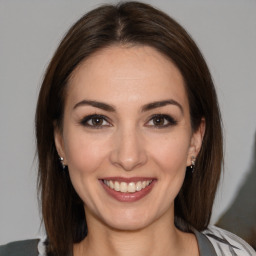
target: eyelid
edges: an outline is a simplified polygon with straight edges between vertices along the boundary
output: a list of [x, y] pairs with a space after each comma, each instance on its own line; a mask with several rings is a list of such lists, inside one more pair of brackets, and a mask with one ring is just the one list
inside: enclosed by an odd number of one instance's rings
[[[83, 118], [82, 119], [79, 123], [84, 126], [87, 127], [94, 129], [100, 129], [106, 127], [112, 126], [112, 125], [110, 121], [106, 116], [99, 114], [90, 114], [92, 115], [88, 115]], [[89, 121], [93, 119], [94, 118], [98, 118], [102, 119], [108, 123], [108, 125], [102, 125], [96, 126], [88, 124]]]
[[[90, 114], [81, 119], [79, 123], [83, 126], [88, 127], [94, 129], [101, 129], [101, 128], [113, 126], [111, 123], [111, 122], [108, 117], [105, 116], [100, 114]], [[159, 129], [164, 128], [165, 128], [176, 125], [178, 123], [177, 120], [170, 115], [168, 114], [164, 114], [160, 113], [158, 114], [154, 114], [151, 116], [150, 117], [146, 123], [146, 126]], [[167, 120], [167, 124], [160, 125], [152, 124], [147, 124], [152, 121], [153, 121], [154, 118], [161, 118], [165, 119], [166, 122]], [[93, 119], [94, 118], [98, 118], [103, 120], [109, 124], [105, 125], [107, 124], [102, 124], [98, 125], [88, 124], [89, 121]]]
[[148, 125], [146, 126], [152, 127], [158, 129], [165, 128], [176, 125], [178, 123], [177, 120], [168, 114], [155, 114], [151, 116], [147, 122], [148, 124], [151, 120], [152, 122], [154, 118], [158, 117], [163, 118], [168, 121], [168, 124], [162, 125]]

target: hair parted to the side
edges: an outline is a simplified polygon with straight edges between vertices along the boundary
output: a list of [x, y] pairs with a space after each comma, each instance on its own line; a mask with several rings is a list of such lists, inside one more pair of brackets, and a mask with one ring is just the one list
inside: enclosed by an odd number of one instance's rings
[[60, 44], [51, 61], [46, 72], [39, 95], [36, 113], [36, 133], [39, 164], [38, 182], [41, 198], [43, 218], [49, 241], [48, 255], [68, 255], [72, 250], [72, 244], [80, 241], [87, 235], [87, 226], [84, 212], [83, 203], [75, 191], [71, 183], [68, 172], [63, 172], [55, 146], [54, 139], [54, 124], [61, 129], [67, 84], [72, 73], [81, 62], [98, 50], [115, 44], [124, 46], [145, 45], [153, 47], [171, 60], [178, 68], [182, 74], [184, 79], [189, 102], [192, 128], [196, 130], [199, 126], [201, 119], [205, 118], [206, 129], [201, 150], [196, 160], [196, 170], [193, 175], [187, 174], [181, 190], [175, 200], [175, 221], [177, 226], [185, 231], [191, 226], [199, 230], [205, 229], [209, 223], [215, 194], [221, 171], [223, 155], [221, 120], [215, 89], [207, 66], [198, 48], [186, 31], [169, 16], [147, 4], [136, 2], [127, 2], [114, 5], [104, 5], [86, 14], [72, 26]]

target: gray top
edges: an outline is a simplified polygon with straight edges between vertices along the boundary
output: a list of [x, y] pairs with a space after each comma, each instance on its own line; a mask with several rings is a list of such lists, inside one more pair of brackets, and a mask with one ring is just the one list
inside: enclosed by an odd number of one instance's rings
[[[200, 256], [256, 256], [256, 252], [243, 240], [235, 235], [227, 231], [221, 229], [214, 226], [211, 226], [202, 232], [196, 231], [198, 230], [193, 230], [197, 240], [200, 254]], [[9, 243], [0, 247], [0, 256], [47, 256], [45, 252], [45, 247], [44, 242], [43, 244], [44, 239], [34, 239], [32, 240], [27, 240]]]
[[212, 244], [209, 240], [205, 235], [201, 233], [196, 230], [193, 231], [196, 237], [198, 244], [200, 255], [200, 256], [204, 255], [211, 256], [217, 256], [216, 252]]
[[32, 239], [34, 240], [30, 240], [18, 241], [14, 242], [1, 246], [0, 247], [0, 256], [40, 256], [40, 255], [38, 251], [38, 244], [40, 240], [41, 239]]

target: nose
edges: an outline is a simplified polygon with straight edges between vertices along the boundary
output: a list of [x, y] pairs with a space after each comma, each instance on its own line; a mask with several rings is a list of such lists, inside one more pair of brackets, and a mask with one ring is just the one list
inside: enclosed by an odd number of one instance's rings
[[118, 131], [113, 141], [113, 147], [110, 156], [110, 160], [112, 164], [126, 171], [131, 171], [143, 165], [147, 162], [147, 156], [146, 152], [145, 145], [143, 145], [142, 137], [133, 129], [125, 129]]

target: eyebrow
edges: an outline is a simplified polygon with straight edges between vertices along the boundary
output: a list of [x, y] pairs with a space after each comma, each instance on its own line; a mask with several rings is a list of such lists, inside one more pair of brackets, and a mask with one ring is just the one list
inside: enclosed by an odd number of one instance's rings
[[[180, 103], [172, 99], [168, 99], [170, 100], [156, 101], [142, 106], [141, 111], [141, 112], [145, 112], [150, 110], [168, 105], [174, 105], [178, 107], [182, 113], [183, 115], [184, 111], [183, 108]], [[92, 100], [83, 100], [79, 102], [73, 107], [73, 110], [81, 106], [86, 106], [86, 105], [95, 107], [109, 112], [116, 112], [116, 108], [113, 106], [105, 103]]]
[[183, 115], [184, 111], [183, 108], [180, 103], [179, 103], [176, 101], [172, 99], [167, 100], [159, 101], [158, 101], [147, 104], [143, 106], [141, 111], [143, 112], [151, 110], [156, 108], [161, 107], [168, 105], [174, 105], [178, 107], [182, 113]]
[[101, 102], [90, 100], [83, 100], [79, 102], [73, 107], [73, 110], [77, 108], [77, 107], [89, 105], [109, 112], [115, 112], [116, 110], [114, 106]]

